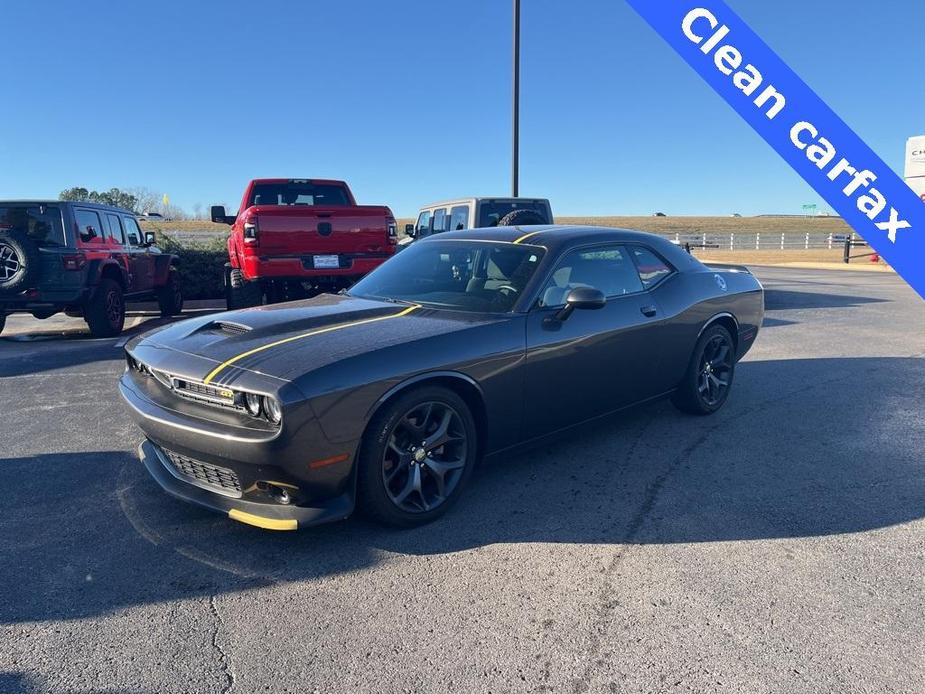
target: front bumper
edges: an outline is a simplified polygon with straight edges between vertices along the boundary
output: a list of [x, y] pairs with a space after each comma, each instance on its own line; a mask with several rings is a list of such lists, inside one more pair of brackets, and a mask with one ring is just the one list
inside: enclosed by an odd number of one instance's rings
[[[150, 440], [146, 440], [138, 447], [139, 456], [149, 473], [167, 493], [181, 500], [198, 505], [223, 514], [234, 520], [270, 530], [294, 530], [299, 528], [343, 519], [349, 516], [353, 509], [353, 501], [350, 495], [344, 494], [317, 506], [306, 506], [284, 505], [231, 497], [196, 484], [177, 473], [164, 451]], [[252, 493], [260, 494], [258, 489]]]
[[[357, 442], [335, 444], [328, 441], [306, 403], [284, 405], [283, 428], [272, 432], [258, 426], [247, 425], [239, 415], [222, 412], [211, 406], [181, 399], [167, 391], [153, 378], [141, 378], [127, 369], [120, 381], [120, 391], [133, 418], [148, 439], [141, 447], [141, 458], [150, 473], [166, 491], [174, 496], [228, 515], [237, 520], [272, 529], [289, 529], [347, 518], [355, 505], [353, 468]], [[281, 502], [280, 491], [286, 491], [288, 503]]]

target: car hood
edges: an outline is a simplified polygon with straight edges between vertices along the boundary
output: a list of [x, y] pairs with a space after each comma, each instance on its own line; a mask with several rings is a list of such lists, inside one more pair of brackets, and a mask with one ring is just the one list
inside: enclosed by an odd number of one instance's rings
[[431, 309], [411, 304], [371, 300], [341, 295], [322, 295], [308, 300], [221, 313], [183, 321], [154, 332], [129, 345], [129, 350], [143, 360], [149, 355], [157, 354], [156, 367], [170, 371], [169, 351], [197, 358], [191, 374], [189, 359], [183, 359], [185, 376], [216, 384], [232, 384], [242, 370], [289, 381], [308, 372], [357, 355], [500, 320], [502, 317]]

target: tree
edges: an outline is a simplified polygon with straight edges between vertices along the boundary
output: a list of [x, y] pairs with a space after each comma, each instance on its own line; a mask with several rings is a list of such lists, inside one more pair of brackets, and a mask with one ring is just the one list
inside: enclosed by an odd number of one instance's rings
[[75, 187], [62, 191], [59, 195], [59, 200], [65, 201], [84, 202], [90, 201], [90, 192], [85, 188], [79, 187]]
[[108, 191], [99, 191], [91, 190], [81, 187], [74, 187], [61, 192], [59, 195], [59, 200], [81, 202], [90, 202], [108, 205], [134, 211], [136, 211], [137, 198], [133, 195], [116, 188], [112, 188]]
[[139, 213], [154, 212], [159, 208], [161, 201], [161, 195], [152, 191], [145, 187], [136, 187], [127, 189], [129, 193], [135, 196], [137, 201], [135, 211]]

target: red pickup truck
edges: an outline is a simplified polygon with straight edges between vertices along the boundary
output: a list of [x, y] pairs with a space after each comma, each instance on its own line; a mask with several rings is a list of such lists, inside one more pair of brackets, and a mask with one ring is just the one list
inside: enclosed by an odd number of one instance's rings
[[227, 216], [223, 206], [212, 206], [211, 221], [233, 225], [228, 241], [229, 262], [225, 270], [226, 297], [229, 309], [303, 298], [325, 291], [337, 291], [350, 285], [393, 255], [397, 245], [397, 225], [391, 210], [385, 206], [357, 205], [352, 193], [345, 182], [332, 179], [255, 179], [248, 185], [236, 216]]

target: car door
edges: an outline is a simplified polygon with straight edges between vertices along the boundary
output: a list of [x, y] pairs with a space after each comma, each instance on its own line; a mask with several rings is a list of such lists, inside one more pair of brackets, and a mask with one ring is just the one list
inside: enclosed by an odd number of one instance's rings
[[144, 245], [142, 233], [135, 219], [129, 216], [122, 216], [121, 220], [124, 226], [125, 234], [125, 243], [124, 247], [129, 257], [135, 278], [132, 291], [138, 293], [149, 292], [154, 288], [155, 272], [155, 259], [149, 248]]
[[[651, 345], [650, 328], [659, 323], [659, 310], [644, 287], [627, 247], [621, 244], [608, 244], [576, 249], [566, 253], [553, 270], [527, 319], [525, 374], [525, 438], [533, 438], [614, 410], [657, 394], [653, 379], [660, 365]], [[607, 299], [604, 307], [598, 310], [575, 310], [564, 321], [556, 319], [570, 290], [585, 285], [601, 290]]]
[[137, 291], [137, 270], [131, 253], [126, 245], [124, 229], [118, 215], [114, 213], [102, 213], [106, 230], [105, 243], [110, 254], [110, 258], [116, 261], [123, 269], [127, 280], [126, 293], [132, 293]]

